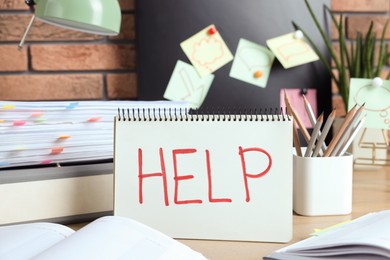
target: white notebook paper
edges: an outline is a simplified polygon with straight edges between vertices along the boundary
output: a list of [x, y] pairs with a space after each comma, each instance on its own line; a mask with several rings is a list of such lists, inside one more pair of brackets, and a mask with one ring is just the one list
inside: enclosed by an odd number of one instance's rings
[[230, 240], [287, 242], [292, 234], [292, 122], [287, 115], [241, 114], [228, 115], [216, 114], [187, 114], [180, 110], [175, 111], [161, 110], [146, 115], [139, 111], [123, 109], [115, 121], [115, 152], [114, 156], [115, 174], [114, 215], [128, 216], [155, 228], [175, 238], [213, 239]]

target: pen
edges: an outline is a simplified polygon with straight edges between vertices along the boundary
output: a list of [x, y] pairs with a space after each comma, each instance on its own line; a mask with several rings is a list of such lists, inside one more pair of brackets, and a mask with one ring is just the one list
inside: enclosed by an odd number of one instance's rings
[[325, 151], [324, 156], [325, 157], [329, 157], [333, 150], [337, 144], [341, 136], [345, 130], [348, 126], [352, 118], [356, 112], [356, 105], [357, 107], [356, 103], [355, 105], [347, 114], [342, 124], [341, 125], [340, 129], [332, 139], [329, 145]]
[[334, 108], [333, 110], [327, 119], [322, 132], [319, 139], [318, 140], [312, 156], [313, 157], [317, 157], [321, 148], [322, 144], [323, 143], [324, 143], [326, 137], [329, 131], [330, 130], [334, 120], [335, 119], [336, 111]]
[[323, 113], [322, 113], [317, 120], [317, 121], [313, 129], [312, 136], [311, 134], [310, 140], [305, 153], [305, 157], [309, 157], [313, 148], [314, 144], [317, 139], [321, 126], [323, 122]]
[[354, 127], [348, 139], [345, 144], [341, 149], [339, 153], [336, 155], [340, 156], [344, 154], [356, 136], [359, 131], [362, 127], [364, 123], [365, 119], [365, 115], [359, 122], [356, 127]]
[[364, 104], [365, 105], [364, 103], [356, 112], [353, 116], [349, 124], [341, 135], [341, 136], [330, 156], [334, 156], [338, 154], [338, 152], [345, 142], [345, 141], [349, 135], [352, 129], [356, 124], [357, 123], [364, 108]]
[[[313, 128], [315, 126], [316, 122], [315, 116], [312, 108], [310, 103], [306, 98], [304, 94], [303, 96], [305, 108]], [[323, 142], [321, 147], [323, 151], [325, 151], [326, 147], [325, 143]], [[321, 132], [320, 130], [318, 137], [319, 138], [321, 134]]]

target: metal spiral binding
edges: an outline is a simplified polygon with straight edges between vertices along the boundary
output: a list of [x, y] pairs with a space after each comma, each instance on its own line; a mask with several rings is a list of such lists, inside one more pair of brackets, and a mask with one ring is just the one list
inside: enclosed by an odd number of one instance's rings
[[204, 109], [192, 110], [180, 108], [131, 108], [133, 109], [125, 108], [118, 108], [117, 120], [120, 121], [200, 121], [198, 122], [207, 121], [281, 121], [291, 121], [290, 117], [283, 108], [258, 109], [254, 108], [246, 109]]

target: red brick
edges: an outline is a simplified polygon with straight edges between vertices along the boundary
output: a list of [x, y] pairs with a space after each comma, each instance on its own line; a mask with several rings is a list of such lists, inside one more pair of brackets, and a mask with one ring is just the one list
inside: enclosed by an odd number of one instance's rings
[[135, 0], [120, 0], [118, 1], [122, 11], [130, 11], [135, 9]]
[[[338, 94], [339, 92], [338, 87], [335, 81], [332, 78], [331, 89], [331, 93], [334, 94]], [[334, 69], [333, 72], [334, 73], [336, 78], [338, 78], [338, 71]]]
[[108, 37], [111, 39], [118, 40], [135, 40], [135, 19], [134, 15], [130, 14], [124, 14], [123, 13], [122, 18], [120, 33], [116, 36], [112, 36]]
[[386, 79], [388, 75], [389, 77], [390, 73], [390, 68], [386, 68], [384, 69], [383, 69], [380, 77], [383, 79]]
[[[331, 23], [330, 29], [331, 35], [331, 39], [335, 39], [333, 40], [339, 39], [339, 36], [338, 29], [335, 24], [334, 24], [332, 20]], [[343, 16], [344, 34], [346, 30], [346, 26], [345, 22], [346, 22], [345, 16]], [[335, 13], [335, 17], [338, 23], [340, 22], [340, 20], [341, 16], [336, 14]]]
[[[36, 18], [26, 38], [26, 42], [41, 41], [61, 41], [78, 40], [76, 41], [85, 40], [96, 40], [104, 38], [98, 35], [84, 33], [73, 30], [66, 29], [56, 26], [50, 25], [39, 20]], [[25, 30], [31, 18], [31, 14], [8, 14], [0, 13], [0, 42], [20, 41]]]
[[103, 82], [101, 74], [80, 74], [50, 75], [24, 75], [0, 75], [0, 100], [68, 100], [91, 99], [101, 99], [103, 95]]
[[0, 45], [0, 55], [1, 59], [0, 66], [0, 71], [26, 71], [28, 68], [28, 61], [27, 52], [26, 48], [19, 50], [18, 51], [18, 47], [15, 43], [15, 45]]
[[0, 0], [0, 9], [5, 10], [28, 10], [29, 8], [25, 3], [24, 1], [16, 0]]
[[357, 0], [353, 1], [349, 0], [332, 0], [331, 5], [331, 9], [335, 11], [344, 12], [386, 12], [390, 11], [390, 0]]
[[137, 81], [136, 74], [134, 73], [131, 73], [127, 74], [108, 74], [107, 77], [107, 95], [109, 99], [132, 99], [137, 98]]
[[32, 69], [38, 71], [62, 71], [73, 70], [77, 71], [84, 70], [123, 70], [135, 68], [135, 50], [134, 45], [114, 45], [92, 44], [83, 44], [69, 45], [62, 44], [58, 45], [31, 45]]
[[[370, 25], [371, 20], [372, 21], [374, 22], [373, 31], [377, 36], [379, 38], [381, 37], [384, 26], [386, 22], [390, 18], [387, 16], [349, 16], [347, 19], [347, 32], [348, 38], [352, 39], [356, 39], [357, 33], [359, 31], [364, 35], [366, 34]], [[386, 39], [390, 39], [390, 26], [388, 26], [385, 36]]]
[[332, 98], [332, 105], [336, 110], [336, 116], [343, 116], [347, 113], [346, 112], [345, 108], [344, 103], [341, 96], [337, 95], [333, 95]]

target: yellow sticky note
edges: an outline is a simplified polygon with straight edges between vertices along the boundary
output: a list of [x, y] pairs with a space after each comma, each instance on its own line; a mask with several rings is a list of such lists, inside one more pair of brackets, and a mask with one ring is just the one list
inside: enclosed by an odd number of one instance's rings
[[274, 54], [285, 69], [297, 66], [318, 60], [319, 58], [310, 45], [306, 43], [303, 37], [297, 37], [295, 33], [291, 33], [267, 40], [266, 42], [268, 46]]
[[58, 138], [58, 140], [63, 140], [68, 139], [72, 136], [68, 135], [60, 135]]
[[232, 60], [233, 56], [226, 44], [219, 33], [215, 25], [210, 25], [196, 34], [179, 44], [190, 61], [197, 71], [200, 77], [211, 74], [212, 73], [226, 64]]
[[2, 106], [2, 109], [6, 110], [10, 110], [15, 109], [15, 106], [13, 105], [8, 105], [6, 104]]
[[341, 222], [331, 226], [324, 229], [315, 228], [314, 231], [315, 232], [310, 235], [314, 236], [318, 236], [328, 232], [336, 229], [350, 222], [351, 222], [351, 220], [347, 220], [342, 222]]

